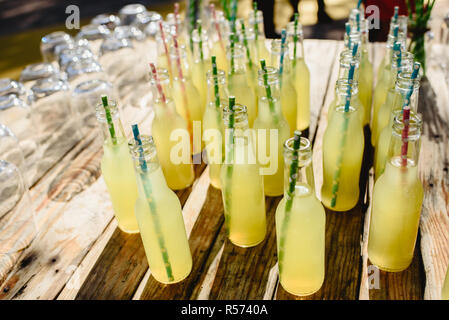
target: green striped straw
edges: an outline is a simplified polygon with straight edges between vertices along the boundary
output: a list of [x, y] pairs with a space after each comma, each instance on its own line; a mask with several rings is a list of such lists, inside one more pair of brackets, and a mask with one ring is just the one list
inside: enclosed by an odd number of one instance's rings
[[139, 147], [139, 155], [140, 153], [139, 161], [140, 167], [142, 171], [140, 174], [140, 176], [144, 190], [145, 195], [150, 209], [150, 213], [152, 217], [156, 235], [158, 240], [159, 247], [161, 251], [162, 258], [164, 262], [165, 267], [167, 276], [169, 281], [174, 281], [173, 273], [169, 258], [167, 249], [165, 245], [165, 241], [162, 233], [160, 223], [157, 215], [157, 211], [154, 199], [152, 197], [152, 187], [150, 182], [146, 175], [148, 171], [148, 167], [144, 157], [144, 153], [140, 136], [138, 125], [134, 124], [132, 128], [134, 139], [136, 143]]
[[227, 178], [228, 183], [226, 184], [225, 201], [226, 205], [225, 216], [225, 221], [226, 231], [229, 235], [230, 218], [232, 217], [230, 215], [232, 203], [231, 197], [232, 183], [233, 168], [234, 146], [234, 139], [235, 117], [235, 112], [234, 108], [235, 104], [235, 97], [230, 95], [229, 100], [229, 112], [230, 110], [228, 122], [229, 136], [228, 155], [227, 157], [228, 161], [232, 161], [227, 166], [226, 172]]
[[[218, 76], [218, 70], [216, 60], [216, 56], [212, 56], [211, 59], [212, 71], [214, 82], [214, 88], [215, 104], [216, 110], [219, 111], [220, 111], [220, 97], [219, 93]], [[219, 124], [221, 120], [221, 117], [220, 112], [217, 113], [218, 118], [218, 122], [217, 123]]]
[[231, 29], [234, 34], [236, 33], [236, 25], [237, 7], [237, 0], [232, 0], [231, 15]]
[[294, 15], [294, 32], [293, 39], [294, 43], [293, 52], [293, 66], [296, 66], [297, 50], [297, 46], [298, 38], [297, 31], [298, 27], [299, 15], [300, 14], [296, 13]]
[[248, 63], [249, 68], [252, 69], [253, 64], [250, 51], [246, 34], [245, 24], [244, 23], [242, 19], [241, 21], [241, 27], [243, 38], [243, 42], [246, 52]]
[[230, 20], [230, 17], [231, 13], [230, 15], [229, 4], [229, 0], [221, 0], [221, 2], [225, 15], [226, 19], [229, 20]]
[[230, 67], [230, 71], [231, 75], [235, 73], [235, 61], [234, 57], [235, 47], [235, 35], [236, 34], [232, 33], [230, 35], [230, 49], [231, 53], [230, 62], [231, 66]]
[[257, 15], [258, 9], [257, 2], [254, 1], [253, 3], [254, 21], [254, 30], [256, 43], [258, 40], [258, 35], [259, 31], [258, 28]]
[[260, 59], [261, 68], [264, 72], [263, 77], [264, 85], [266, 93], [266, 95], [269, 105], [270, 110], [273, 116], [273, 119], [276, 124], [278, 123], [278, 119], [276, 114], [275, 111], [274, 100], [273, 100], [271, 87], [268, 82], [268, 72], [266, 67], [266, 63], [264, 59]]
[[189, 25], [190, 47], [192, 53], [194, 48], [193, 43], [192, 34], [195, 27], [195, 14], [196, 0], [189, 0], [188, 13], [189, 21]]
[[105, 110], [106, 119], [108, 124], [108, 127], [111, 138], [113, 145], [116, 145], [117, 143], [117, 139], [114, 126], [110, 109], [108, 103], [108, 99], [106, 95], [104, 95], [101, 97], [103, 106]]
[[203, 49], [202, 32], [202, 22], [199, 18], [197, 21], [197, 28], [199, 36], [199, 42], [200, 58], [202, 62], [204, 59]]
[[280, 56], [279, 71], [279, 75], [280, 85], [282, 88], [282, 82], [284, 66], [284, 59], [285, 49], [286, 35], [286, 31], [284, 28], [281, 33], [281, 47]]
[[348, 115], [352, 93], [352, 86], [355, 69], [355, 62], [354, 58], [356, 53], [358, 49], [358, 45], [357, 42], [354, 46], [352, 54], [354, 59], [351, 61], [350, 68], [348, 76], [348, 81], [349, 85], [348, 87], [344, 109], [345, 114], [344, 121], [342, 131], [343, 131], [343, 135], [341, 140], [339, 156], [337, 160], [337, 169], [334, 174], [332, 189], [332, 193], [331, 206], [333, 208], [335, 207], [338, 195], [340, 175], [341, 175], [341, 167], [343, 156], [343, 150], [346, 143], [349, 120]]
[[286, 197], [285, 212], [280, 236], [278, 257], [279, 267], [280, 274], [282, 271], [284, 254], [285, 250], [286, 235], [290, 218], [290, 214], [295, 194], [295, 190], [297, 178], [299, 152], [301, 139], [301, 131], [295, 130], [294, 134], [293, 151], [292, 161], [290, 166], [289, 173], [289, 186]]

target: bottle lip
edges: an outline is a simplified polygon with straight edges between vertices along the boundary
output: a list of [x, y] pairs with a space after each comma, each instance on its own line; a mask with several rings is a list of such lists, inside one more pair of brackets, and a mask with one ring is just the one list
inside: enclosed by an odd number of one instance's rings
[[9, 109], [14, 107], [27, 108], [28, 106], [25, 101], [24, 101], [12, 93], [6, 95], [0, 96], [0, 111]]
[[[303, 32], [303, 27], [301, 23], [299, 21], [297, 25], [297, 30], [296, 35], [298, 36], [298, 40], [303, 40], [304, 33]], [[294, 28], [294, 21], [292, 21], [287, 24], [287, 35], [289, 36], [293, 36], [295, 35]]]
[[[421, 134], [422, 126], [422, 115], [411, 110], [410, 111], [408, 140], [413, 141], [418, 140]], [[402, 132], [404, 128], [403, 118], [403, 114], [402, 110], [395, 110], [394, 113], [393, 129], [393, 133], [398, 137], [402, 138]]]
[[144, 13], [146, 10], [145, 6], [142, 6], [144, 5], [137, 3], [133, 3], [135, 4], [130, 4], [126, 5], [119, 10], [119, 15], [121, 22], [122, 25], [130, 25], [135, 20], [137, 15]]
[[346, 95], [348, 87], [351, 86], [351, 90], [352, 94], [353, 95], [358, 93], [358, 81], [356, 80], [352, 80], [352, 84], [348, 79], [338, 79], [336, 82], [336, 89], [338, 94], [342, 95], [342, 94]]
[[18, 96], [21, 96], [25, 94], [26, 90], [23, 84], [15, 80], [14, 80], [7, 78], [4, 78], [0, 79], [0, 95], [14, 94]]
[[113, 85], [109, 82], [104, 80], [98, 79], [92, 79], [94, 80], [90, 80], [79, 83], [75, 88], [73, 92], [73, 95], [81, 95], [86, 93], [90, 93], [100, 91], [102, 92], [106, 90], [111, 90], [113, 89]]
[[120, 18], [118, 16], [111, 14], [100, 14], [96, 16], [91, 20], [91, 24], [102, 25], [104, 25], [110, 29], [114, 29], [117, 26], [121, 24]]
[[66, 69], [69, 80], [72, 79], [81, 74], [88, 73], [101, 72], [103, 71], [100, 64], [96, 61], [92, 59], [88, 58], [86, 59], [82, 59], [74, 60], [68, 64], [67, 68]]
[[59, 63], [62, 68], [66, 67], [68, 64], [75, 60], [90, 59], [95, 59], [95, 56], [91, 50], [87, 48], [83, 47], [75, 47], [73, 48], [67, 48], [61, 51], [59, 58]]
[[69, 86], [66, 81], [56, 77], [50, 77], [37, 80], [35, 84], [33, 85], [31, 89], [33, 93], [33, 97], [39, 99], [53, 94], [57, 92], [69, 91]]
[[[102, 103], [100, 102], [98, 103], [97, 103], [95, 107], [96, 115], [97, 120], [102, 123], [107, 123], [107, 121], [105, 109]], [[108, 105], [110, 112], [112, 120], [116, 120], [119, 116], [119, 112], [116, 101], [112, 99], [108, 99]]]
[[78, 39], [74, 42], [66, 43], [62, 43], [55, 46], [54, 51], [54, 52], [56, 56], [60, 56], [62, 52], [66, 49], [85, 48], [91, 50], [89, 43], [89, 41], [87, 39], [81, 38], [82, 39]]
[[[282, 44], [282, 40], [280, 39], [275, 39], [271, 40], [271, 52], [273, 53], [280, 54], [282, 47], [281, 49]], [[289, 42], [287, 39], [284, 44], [284, 54], [286, 54], [288, 55]]]
[[345, 114], [352, 114], [357, 110], [354, 106], [350, 105], [348, 111], [345, 111], [345, 105], [343, 104], [339, 105], [337, 105], [335, 111], [338, 113]]
[[[227, 84], [226, 83], [226, 74], [224, 70], [218, 69], [217, 70], [217, 75], [216, 77], [218, 81], [218, 84], [223, 85]], [[215, 76], [213, 74], [212, 70], [208, 70], [206, 74], [206, 78], [208, 82], [209, 83], [213, 85]]]
[[411, 79], [412, 72], [407, 70], [408, 71], [403, 71], [399, 73], [398, 74], [395, 85], [396, 89], [401, 90], [409, 90], [411, 85], [412, 85], [413, 90], [419, 89], [420, 85], [420, 75], [418, 74], [416, 79]]
[[[240, 124], [241, 125], [247, 125], [248, 123], [247, 109], [246, 106], [236, 103], [234, 106], [234, 120], [236, 125]], [[226, 126], [228, 125], [230, 112], [231, 112], [228, 106], [227, 101], [226, 103], [223, 107], [223, 119]]]
[[100, 51], [102, 55], [106, 54], [110, 52], [114, 52], [125, 48], [133, 48], [133, 46], [130, 40], [125, 38], [121, 38], [121, 39], [114, 37], [109, 37], [104, 40], [102, 44], [101, 43]]
[[[185, 47], [185, 45], [178, 42], [179, 55], [181, 59], [185, 59], [187, 55], [186, 45]], [[170, 57], [176, 59], [177, 57], [177, 52], [176, 48], [173, 43], [169, 48]]]
[[135, 139], [131, 139], [128, 141], [128, 145], [130, 152], [130, 153], [134, 160], [142, 161], [142, 160], [146, 161], [149, 159], [153, 159], [156, 155], [156, 148], [154, 142], [153, 137], [149, 135], [140, 135], [140, 137], [142, 145], [138, 145]]
[[[278, 69], [270, 66], [268, 66], [267, 68], [266, 66], [267, 74], [267, 81], [268, 85], [275, 85], [279, 84], [279, 73]], [[265, 73], [262, 69], [258, 69], [258, 82], [260, 86], [265, 86], [265, 84], [264, 77]]]
[[[192, 40], [194, 43], [198, 43], [200, 42], [200, 38], [199, 31], [198, 29], [194, 29], [192, 32]], [[208, 34], [206, 30], [202, 30], [201, 35], [201, 39], [203, 43], [204, 46], [208, 45], [207, 44], [208, 38]]]
[[251, 10], [249, 15], [248, 17], [248, 21], [251, 25], [255, 24], [255, 22], [259, 24], [263, 24], [264, 20], [263, 13], [261, 10], [257, 10], [256, 15], [256, 21], [255, 18], [254, 10]]
[[118, 26], [114, 29], [113, 36], [114, 37], [118, 39], [126, 39], [130, 40], [141, 41], [145, 40], [145, 36], [143, 32], [141, 30], [134, 26], [122, 25], [124, 26]]
[[[301, 153], [311, 153], [311, 148], [312, 146], [310, 140], [304, 137], [300, 137], [300, 144], [299, 153], [301, 157]], [[291, 137], [284, 142], [284, 151], [288, 154], [292, 154], [294, 151], [293, 147], [294, 141], [294, 137]]]
[[20, 77], [20, 81], [23, 82], [31, 81], [56, 75], [59, 71], [53, 64], [43, 62], [45, 63], [38, 63], [27, 65], [22, 71]]
[[[234, 45], [233, 54], [234, 58], [238, 58], [237, 59], [245, 57], [244, 56], [244, 49], [242, 45], [238, 43], [235, 43]], [[228, 44], [226, 48], [227, 58], [229, 59], [231, 58], [232, 52], [230, 44], [229, 46]]]
[[56, 31], [42, 37], [41, 39], [41, 43], [46, 45], [53, 44], [57, 44], [65, 42], [72, 42], [73, 40], [71, 36], [65, 32], [61, 31]]
[[[167, 69], [165, 68], [158, 67], [156, 68], [158, 79], [161, 84], [169, 84], [170, 80], [170, 77]], [[152, 72], [150, 70], [149, 75], [149, 81], [152, 86], [156, 86], [156, 81], [154, 77]]]
[[[352, 49], [346, 49], [340, 53], [340, 64], [346, 66], [350, 66], [350, 64], [354, 59], [353, 55], [352, 54]], [[355, 57], [355, 67], [357, 68], [360, 63], [360, 51], [361, 50], [357, 50]], [[359, 48], [360, 49], [360, 45]]]

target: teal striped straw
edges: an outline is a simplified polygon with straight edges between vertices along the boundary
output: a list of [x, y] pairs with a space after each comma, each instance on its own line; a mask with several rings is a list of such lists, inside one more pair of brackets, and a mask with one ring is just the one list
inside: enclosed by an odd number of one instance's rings
[[283, 261], [285, 250], [286, 235], [290, 218], [290, 214], [295, 194], [295, 190], [297, 178], [297, 173], [299, 165], [299, 153], [301, 138], [301, 131], [295, 130], [294, 134], [292, 162], [291, 163], [289, 173], [289, 187], [287, 192], [284, 217], [281, 229], [279, 244], [278, 263], [279, 261], [279, 271], [281, 274], [283, 265]]
[[393, 18], [392, 18], [394, 23], [397, 23], [398, 19], [398, 16], [399, 8], [400, 7], [396, 6], [394, 8], [394, 13]]
[[132, 126], [133, 135], [135, 142], [139, 149], [139, 162], [141, 170], [140, 176], [146, 198], [150, 209], [150, 213], [152, 217], [156, 235], [158, 239], [159, 248], [160, 248], [163, 261], [165, 266], [167, 277], [170, 282], [174, 280], [173, 272], [169, 258], [167, 249], [165, 245], [165, 241], [162, 233], [160, 223], [157, 214], [155, 202], [152, 196], [152, 187], [150, 182], [146, 175], [148, 171], [148, 167], [146, 161], [144, 157], [144, 152], [141, 139], [137, 123]]
[[358, 49], [358, 45], [357, 42], [354, 46], [352, 53], [353, 58], [351, 62], [348, 77], [348, 88], [345, 101], [344, 112], [345, 118], [344, 116], [343, 130], [343, 134], [340, 145], [340, 151], [339, 156], [337, 160], [337, 169], [334, 174], [332, 189], [332, 193], [331, 206], [333, 208], [335, 207], [338, 195], [340, 175], [341, 175], [341, 166], [344, 154], [343, 150], [346, 143], [347, 135], [349, 120], [348, 114], [352, 95], [352, 88], [353, 80], [355, 69], [355, 56]]
[[350, 40], [351, 27], [349, 22], [346, 22], [345, 25], [345, 29], [348, 40], [348, 49], [352, 48], [351, 47], [351, 38]]
[[281, 88], [282, 86], [282, 82], [284, 66], [284, 57], [285, 49], [286, 35], [286, 31], [284, 28], [281, 33], [281, 43], [280, 60], [279, 69], [280, 83]]
[[362, 1], [363, 0], [358, 0], [357, 7], [357, 9], [359, 9], [361, 5]]
[[413, 92], [414, 86], [413, 79], [414, 81], [417, 77], [418, 76], [421, 65], [419, 62], [414, 62], [413, 71], [411, 77], [411, 84], [407, 93], [406, 96], [404, 103], [402, 107], [402, 112], [406, 105], [409, 105], [411, 96]]

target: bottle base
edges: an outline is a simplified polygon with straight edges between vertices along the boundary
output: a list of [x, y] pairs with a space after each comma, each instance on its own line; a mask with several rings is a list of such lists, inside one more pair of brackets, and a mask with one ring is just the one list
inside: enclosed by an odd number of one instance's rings
[[378, 269], [385, 272], [389, 272], [393, 273], [405, 271], [410, 266], [411, 262], [404, 266], [397, 268], [393, 268], [379, 264], [376, 263], [370, 259], [369, 259], [372, 265], [376, 266]]
[[178, 280], [172, 281], [162, 281], [160, 280], [152, 274], [153, 277], [159, 282], [163, 284], [169, 285], [171, 284], [175, 284], [181, 282], [187, 278], [190, 274], [192, 270], [192, 266], [191, 266], [188, 272], [180, 278]]
[[129, 230], [124, 228], [119, 225], [118, 224], [118, 228], [123, 232], [129, 234], [139, 234], [140, 232], [140, 230], [138, 229], [133, 229]]
[[309, 296], [317, 292], [321, 289], [322, 285], [322, 283], [318, 288], [311, 291], [306, 292], [302, 293], [304, 292], [297, 293], [299, 292], [294, 292], [286, 288], [281, 281], [281, 285], [284, 290], [288, 293], [292, 295], [300, 297], [304, 297]]
[[231, 243], [236, 246], [244, 248], [247, 248], [256, 246], [265, 240], [265, 236], [264, 235], [263, 239], [262, 239], [257, 242], [249, 244], [240, 244], [236, 242], [235, 242], [229, 238], [228, 238]]

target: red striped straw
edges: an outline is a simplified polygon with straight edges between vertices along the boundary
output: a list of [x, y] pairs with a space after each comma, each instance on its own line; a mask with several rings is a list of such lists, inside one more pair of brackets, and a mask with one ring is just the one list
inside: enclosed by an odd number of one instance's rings
[[150, 63], [150, 67], [154, 78], [155, 80], [157, 89], [161, 97], [164, 104], [166, 104], [166, 98], [161, 85], [159, 77], [158, 77], [156, 68], [154, 64], [152, 63]]
[[223, 50], [225, 50], [220, 30], [217, 19], [216, 14], [215, 6], [212, 2], [212, 4], [210, 4], [210, 8], [212, 12], [215, 28], [217, 32], [220, 44]]
[[175, 32], [177, 36], [178, 34], [178, 29], [179, 19], [178, 21], [179, 15], [179, 4], [177, 1], [174, 5], [174, 11], [175, 27]]
[[171, 61], [169, 51], [166, 42], [165, 33], [163, 29], [163, 25], [161, 20], [159, 23], [159, 25], [160, 31], [165, 53], [167, 58], [169, 72], [171, 75]]
[[408, 162], [407, 160], [408, 148], [408, 137], [409, 133], [410, 115], [410, 108], [408, 104], [404, 107], [403, 112], [403, 119], [404, 127], [402, 131], [402, 137], [401, 158], [401, 166], [406, 167]]
[[177, 39], [177, 35], [173, 35], [173, 38], [175, 50], [176, 60], [178, 68], [179, 77], [182, 82], [184, 78], [183, 76], [182, 67], [180, 56], [179, 48]]

